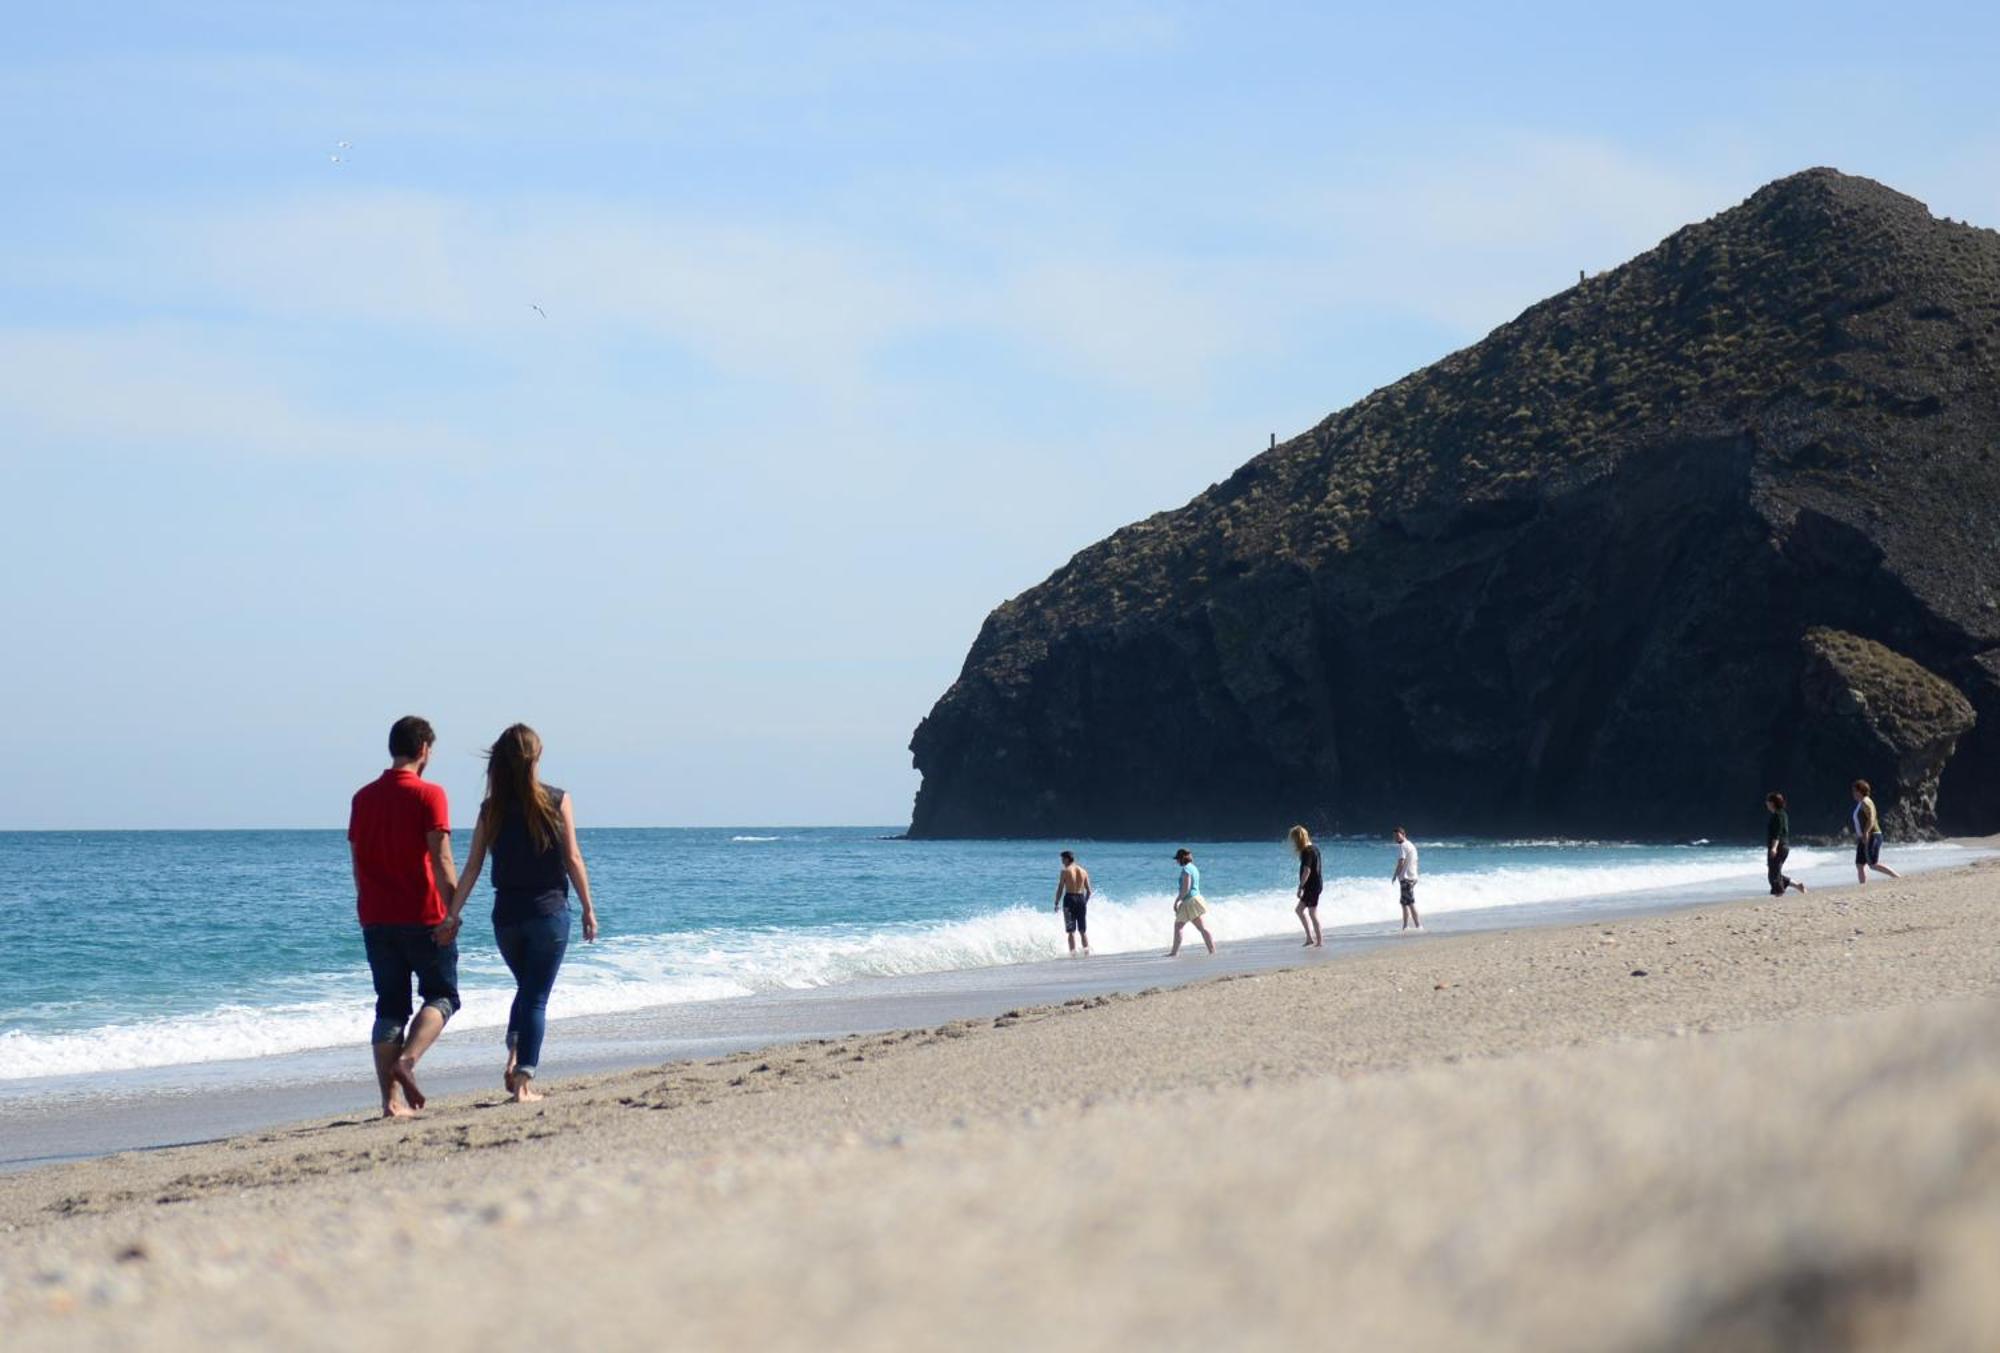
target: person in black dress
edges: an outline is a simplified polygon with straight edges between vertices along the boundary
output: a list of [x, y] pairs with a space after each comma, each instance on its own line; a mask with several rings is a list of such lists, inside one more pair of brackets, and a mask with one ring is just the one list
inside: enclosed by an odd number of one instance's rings
[[1806, 885], [1788, 878], [1782, 870], [1789, 853], [1789, 821], [1784, 794], [1775, 791], [1767, 795], [1766, 806], [1769, 813], [1767, 824], [1767, 869], [1770, 891], [1773, 896], [1782, 896], [1792, 887], [1804, 893]]
[[1320, 850], [1312, 841], [1306, 828], [1301, 825], [1292, 828], [1289, 834], [1292, 846], [1299, 858], [1298, 903], [1295, 910], [1306, 935], [1304, 947], [1323, 947], [1317, 909], [1323, 887], [1322, 859]]

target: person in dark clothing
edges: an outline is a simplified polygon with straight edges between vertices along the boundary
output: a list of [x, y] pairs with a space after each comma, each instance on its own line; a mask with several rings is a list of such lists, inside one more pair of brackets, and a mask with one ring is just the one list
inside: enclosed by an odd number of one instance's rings
[[517, 1103], [543, 1098], [533, 1087], [546, 1027], [546, 1006], [571, 936], [569, 898], [572, 884], [580, 902], [582, 932], [587, 942], [596, 940], [598, 924], [584, 862], [577, 840], [573, 800], [560, 789], [540, 783], [537, 770], [543, 744], [533, 729], [518, 723], [506, 729], [488, 752], [487, 796], [480, 809], [466, 867], [441, 930], [454, 935], [489, 850], [493, 856], [494, 924], [497, 946], [518, 984], [506, 1032], [508, 1055], [503, 1083]]
[[1792, 887], [1804, 893], [1807, 885], [1787, 878], [1782, 869], [1789, 854], [1789, 821], [1784, 794], [1775, 791], [1767, 795], [1765, 803], [1769, 813], [1767, 824], [1767, 869], [1770, 891], [1773, 896], [1782, 896]]
[[1323, 947], [1317, 909], [1323, 888], [1322, 858], [1320, 850], [1312, 841], [1306, 828], [1301, 825], [1291, 828], [1289, 835], [1292, 846], [1299, 859], [1299, 876], [1295, 914], [1300, 920], [1306, 936], [1304, 947]]

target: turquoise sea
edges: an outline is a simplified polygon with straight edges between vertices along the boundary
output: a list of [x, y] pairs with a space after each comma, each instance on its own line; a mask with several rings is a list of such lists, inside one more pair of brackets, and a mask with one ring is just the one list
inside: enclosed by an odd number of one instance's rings
[[[354, 912], [344, 836], [338, 831], [0, 833], [0, 1082], [91, 1077], [151, 1067], [170, 1080], [173, 1067], [361, 1044], [366, 1039], [372, 999]], [[1072, 844], [1096, 879], [1090, 934], [1102, 955], [1151, 950], [1167, 939], [1175, 842], [907, 841], [891, 828], [586, 829], [582, 840], [599, 900], [604, 935], [594, 947], [574, 941], [550, 1015], [593, 1015], [1051, 959], [1064, 953], [1062, 926], [1051, 909], [1059, 847]], [[1436, 930], [1450, 930], [1455, 915], [1542, 912], [1754, 892], [1762, 880], [1756, 848], [1626, 846], [1602, 843], [1423, 841], [1423, 909]], [[1193, 843], [1222, 941], [1293, 933], [1294, 858], [1283, 843]], [[1392, 848], [1386, 841], [1324, 841], [1327, 883], [1321, 918], [1328, 928], [1396, 925]], [[482, 896], [461, 946], [465, 1008], [453, 1030], [503, 1025], [512, 987], [485, 923]], [[1798, 851], [1792, 872], [1824, 882], [1852, 881], [1840, 850]], [[1903, 848], [1929, 866], [1965, 857], [1955, 846]]]

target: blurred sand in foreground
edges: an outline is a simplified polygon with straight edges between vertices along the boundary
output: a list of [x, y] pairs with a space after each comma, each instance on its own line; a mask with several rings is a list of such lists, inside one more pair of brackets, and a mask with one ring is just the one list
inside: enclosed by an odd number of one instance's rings
[[[459, 1096], [410, 1125], [355, 1118], [0, 1177], [0, 1324], [6, 1348], [997, 1348], [1998, 1349], [2000, 1330], [2000, 867], [1978, 867], [1909, 881], [1562, 929], [1416, 939], [1352, 960], [904, 1033], [822, 1042], [590, 1080], [553, 1080], [541, 1106]], [[357, 1109], [372, 1097], [363, 1049], [357, 1048]]]

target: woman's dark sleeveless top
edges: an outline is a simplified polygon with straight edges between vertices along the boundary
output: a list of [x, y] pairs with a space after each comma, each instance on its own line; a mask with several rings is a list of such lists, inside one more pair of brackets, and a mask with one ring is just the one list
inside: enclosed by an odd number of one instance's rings
[[[567, 906], [569, 892], [565, 843], [559, 835], [546, 850], [538, 848], [523, 813], [517, 810], [506, 815], [498, 826], [490, 848], [493, 860], [494, 922], [508, 922], [560, 914]], [[564, 792], [552, 786], [542, 787], [559, 812]]]

